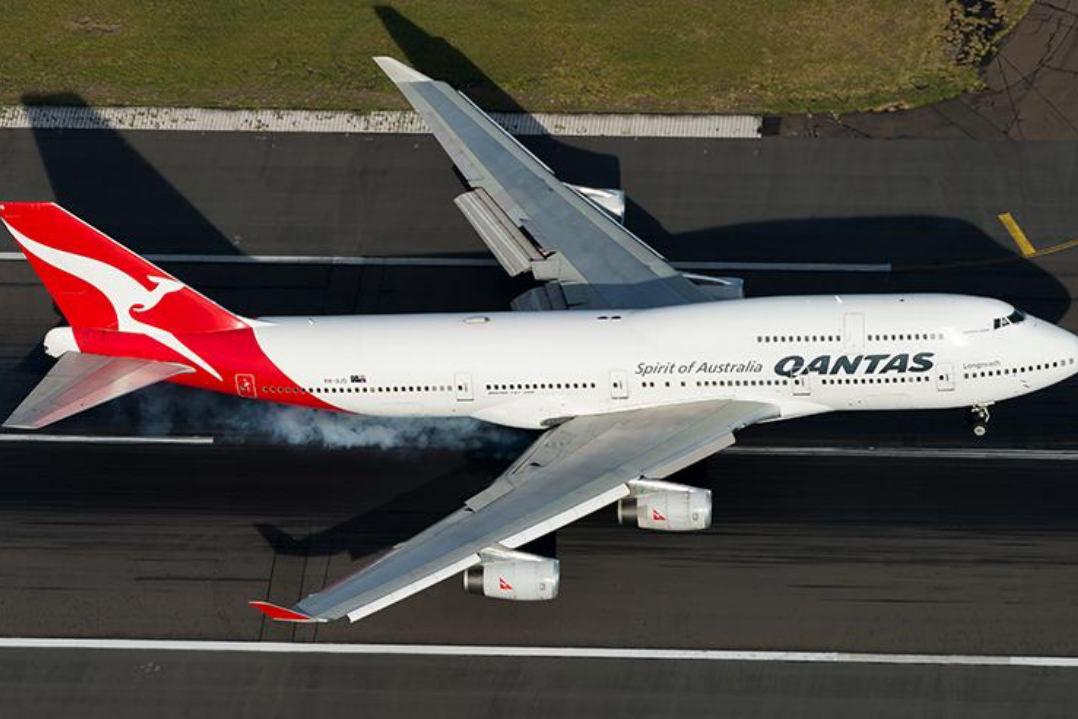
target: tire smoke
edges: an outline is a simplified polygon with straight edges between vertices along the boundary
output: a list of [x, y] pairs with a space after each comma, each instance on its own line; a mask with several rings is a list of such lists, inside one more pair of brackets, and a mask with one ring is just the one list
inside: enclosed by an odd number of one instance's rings
[[129, 426], [136, 426], [141, 434], [159, 436], [178, 434], [213, 434], [220, 440], [244, 443], [269, 443], [344, 449], [357, 448], [480, 451], [516, 455], [533, 439], [531, 433], [464, 418], [385, 418], [361, 416], [251, 401], [163, 385], [148, 388], [134, 396], [134, 403], [117, 404], [118, 421]]

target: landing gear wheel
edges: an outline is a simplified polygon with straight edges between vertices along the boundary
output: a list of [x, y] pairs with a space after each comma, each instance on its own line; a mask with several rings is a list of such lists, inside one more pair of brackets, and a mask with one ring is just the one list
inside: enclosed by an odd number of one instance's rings
[[969, 420], [973, 434], [978, 438], [983, 437], [987, 434], [987, 426], [990, 416], [987, 406], [983, 405], [976, 405], [970, 409]]

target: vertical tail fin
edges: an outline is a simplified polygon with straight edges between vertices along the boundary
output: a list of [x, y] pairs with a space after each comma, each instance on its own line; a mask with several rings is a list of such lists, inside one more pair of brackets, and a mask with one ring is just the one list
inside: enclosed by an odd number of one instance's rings
[[0, 206], [0, 217], [72, 328], [146, 333], [146, 327], [159, 328], [174, 333], [203, 332], [237, 329], [247, 326], [245, 321], [89, 225], [54, 203], [3, 202]]

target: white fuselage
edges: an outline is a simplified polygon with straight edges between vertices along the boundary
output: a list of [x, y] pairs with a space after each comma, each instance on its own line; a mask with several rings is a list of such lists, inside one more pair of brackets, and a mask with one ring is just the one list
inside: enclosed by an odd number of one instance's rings
[[[782, 419], [835, 410], [882, 410], [983, 405], [1025, 394], [1061, 381], [1078, 371], [1078, 337], [1033, 316], [998, 326], [1016, 310], [1002, 301], [955, 295], [862, 295], [761, 298], [635, 310], [268, 318], [255, 332], [260, 346], [285, 374], [327, 403], [346, 412], [388, 416], [466, 416], [515, 427], [542, 428], [567, 417], [721, 398], [767, 402], [780, 407]], [[261, 398], [289, 401], [273, 386], [258, 386]]]

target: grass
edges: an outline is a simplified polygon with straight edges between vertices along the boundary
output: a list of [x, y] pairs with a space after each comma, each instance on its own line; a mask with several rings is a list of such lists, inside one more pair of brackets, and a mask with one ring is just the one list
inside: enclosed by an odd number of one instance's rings
[[[406, 106], [369, 58], [389, 53], [465, 90], [488, 109], [528, 109], [533, 111], [764, 112], [833, 112], [919, 105], [978, 87], [976, 61], [959, 35], [983, 22], [955, 23], [980, 7], [975, 0], [613, 0], [586, 3], [575, 0], [403, 0], [388, 8], [357, 0], [117, 0], [53, 1], [7, 0], [0, 32], [0, 103], [60, 101], [75, 95], [94, 105], [166, 105], [257, 108], [388, 109]], [[996, 10], [997, 26], [975, 48], [989, 45], [1027, 10], [1031, 0], [980, 0]]]

